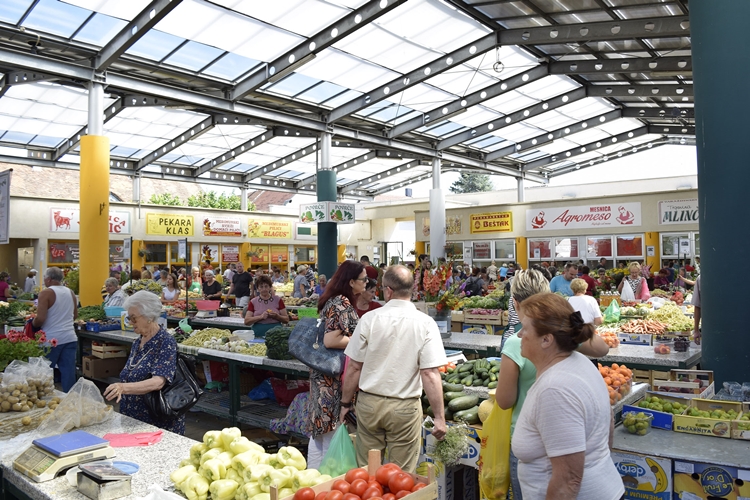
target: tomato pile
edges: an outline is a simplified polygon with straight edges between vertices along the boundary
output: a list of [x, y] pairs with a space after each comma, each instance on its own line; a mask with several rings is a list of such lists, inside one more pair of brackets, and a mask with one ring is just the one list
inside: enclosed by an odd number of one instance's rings
[[412, 475], [404, 472], [398, 465], [389, 463], [378, 468], [375, 476], [370, 476], [367, 470], [363, 468], [358, 468], [348, 471], [343, 479], [338, 479], [333, 482], [331, 490], [319, 493], [308, 487], [299, 489], [294, 496], [294, 500], [396, 500], [404, 497], [427, 486], [423, 483], [415, 483]]

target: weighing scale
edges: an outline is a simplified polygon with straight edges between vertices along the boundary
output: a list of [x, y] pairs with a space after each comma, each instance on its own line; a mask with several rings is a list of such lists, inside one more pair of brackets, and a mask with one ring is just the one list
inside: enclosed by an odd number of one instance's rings
[[31, 446], [18, 457], [13, 463], [13, 468], [23, 474], [37, 482], [45, 482], [53, 479], [61, 472], [78, 464], [111, 458], [115, 456], [115, 452], [108, 441], [83, 431], [75, 431], [68, 433], [34, 440]]
[[196, 313], [195, 318], [213, 318], [217, 317], [217, 310], [200, 310]]

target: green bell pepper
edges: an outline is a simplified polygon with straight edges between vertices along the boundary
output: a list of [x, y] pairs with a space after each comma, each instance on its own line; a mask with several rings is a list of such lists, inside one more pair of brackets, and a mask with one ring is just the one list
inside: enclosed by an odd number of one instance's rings
[[207, 431], [203, 437], [203, 443], [209, 448], [220, 448], [222, 445], [221, 435], [221, 431]]
[[299, 470], [305, 470], [307, 466], [305, 458], [299, 450], [291, 446], [286, 446], [279, 449], [277, 454], [277, 458], [280, 463], [285, 466], [292, 466]]
[[209, 489], [212, 500], [233, 500], [236, 492], [239, 487], [238, 483], [229, 479], [222, 479], [211, 482]]
[[230, 444], [236, 439], [242, 436], [240, 429], [235, 427], [231, 427], [229, 428], [224, 428], [221, 432], [221, 440], [224, 450], [229, 450]]
[[293, 476], [292, 481], [292, 488], [295, 492], [301, 488], [306, 487], [311, 487], [315, 485], [315, 480], [321, 475], [319, 471], [315, 469], [308, 469], [306, 470], [300, 470], [296, 472]]
[[210, 482], [217, 481], [226, 478], [226, 468], [224, 464], [218, 459], [210, 459], [205, 462], [201, 467], [201, 474]]

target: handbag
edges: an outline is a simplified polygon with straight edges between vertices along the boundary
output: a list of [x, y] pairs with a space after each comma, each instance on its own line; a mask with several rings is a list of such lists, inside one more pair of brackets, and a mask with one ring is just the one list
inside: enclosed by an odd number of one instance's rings
[[329, 349], [324, 346], [325, 322], [316, 318], [302, 317], [289, 335], [288, 346], [290, 354], [310, 368], [326, 375], [335, 376], [342, 374], [345, 363], [345, 355], [343, 349]]
[[145, 402], [152, 417], [162, 421], [178, 419], [197, 403], [199, 399], [204, 393], [199, 384], [193, 371], [188, 366], [182, 355], [178, 354], [174, 378], [171, 384], [166, 385], [160, 390], [151, 392], [144, 395]]

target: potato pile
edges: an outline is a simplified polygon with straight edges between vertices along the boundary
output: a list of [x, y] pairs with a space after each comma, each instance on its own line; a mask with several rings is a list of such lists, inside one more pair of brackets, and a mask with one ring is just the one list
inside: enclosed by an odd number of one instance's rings
[[4, 413], [13, 411], [20, 412], [27, 412], [34, 408], [44, 408], [49, 402], [49, 408], [54, 410], [59, 402], [59, 398], [53, 398], [47, 402], [44, 398], [48, 398], [54, 393], [54, 387], [52, 378], [43, 380], [41, 379], [31, 379], [21, 382], [4, 384], [0, 386], [0, 412]]

